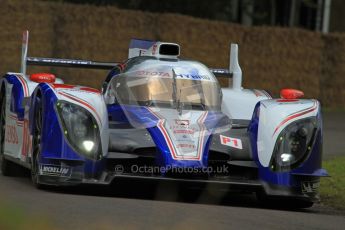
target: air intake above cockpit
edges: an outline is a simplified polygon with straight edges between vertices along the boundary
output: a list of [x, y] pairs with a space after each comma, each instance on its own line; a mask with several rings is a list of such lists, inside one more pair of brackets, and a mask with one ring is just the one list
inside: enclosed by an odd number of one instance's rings
[[180, 47], [179, 45], [175, 43], [171, 43], [154, 41], [146, 40], [132, 39], [130, 43], [129, 51], [129, 55], [128, 58], [131, 58], [139, 56], [153, 56], [163, 58], [177, 58], [180, 54]]

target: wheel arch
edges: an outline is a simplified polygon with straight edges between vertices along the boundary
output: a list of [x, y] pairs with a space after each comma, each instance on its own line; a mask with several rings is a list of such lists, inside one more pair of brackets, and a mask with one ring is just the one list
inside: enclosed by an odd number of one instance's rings
[[34, 134], [35, 120], [35, 114], [37, 107], [38, 103], [42, 103], [43, 115], [43, 117], [47, 110], [52, 109], [53, 109], [53, 105], [52, 103], [50, 104], [46, 102], [54, 102], [58, 99], [57, 98], [54, 91], [49, 85], [45, 83], [40, 83], [35, 89], [31, 96], [30, 100], [29, 121], [29, 126], [30, 134], [32, 135]]

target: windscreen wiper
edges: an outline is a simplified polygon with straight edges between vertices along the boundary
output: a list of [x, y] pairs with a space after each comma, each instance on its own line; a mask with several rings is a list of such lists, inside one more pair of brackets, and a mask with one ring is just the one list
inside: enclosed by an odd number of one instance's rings
[[173, 68], [172, 70], [173, 76], [173, 80], [172, 84], [173, 88], [172, 96], [174, 105], [177, 110], [179, 113], [180, 116], [182, 113], [182, 106], [183, 106], [181, 102], [180, 103], [181, 92], [181, 88], [180, 90], [180, 94], [178, 99], [177, 96], [177, 82], [176, 78], [177, 80], [176, 74]]
[[174, 106], [176, 107], [177, 101], [177, 85], [176, 78], [176, 74], [174, 70], [175, 69], [172, 69], [173, 77], [172, 87], [173, 87], [172, 95], [173, 101]]

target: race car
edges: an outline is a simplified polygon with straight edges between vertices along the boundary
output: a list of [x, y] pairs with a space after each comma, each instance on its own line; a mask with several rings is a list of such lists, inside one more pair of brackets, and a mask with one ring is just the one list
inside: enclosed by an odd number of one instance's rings
[[[39, 188], [45, 185], [109, 184], [120, 178], [161, 181], [172, 181], [205, 184], [225, 185], [227, 189], [238, 189], [257, 193], [260, 199], [285, 198], [292, 200], [297, 207], [311, 207], [319, 198], [318, 193], [320, 178], [329, 175], [321, 168], [322, 156], [322, 123], [320, 102], [313, 99], [301, 99], [303, 92], [293, 89], [283, 89], [279, 98], [273, 99], [267, 91], [254, 89], [243, 89], [242, 84], [242, 72], [238, 62], [238, 44], [231, 44], [229, 69], [212, 69], [197, 61], [180, 58], [180, 45], [173, 43], [133, 39], [130, 43], [128, 60], [120, 63], [97, 62], [85, 60], [27, 57], [29, 32], [25, 30], [23, 38], [21, 73], [7, 73], [0, 82], [1, 136], [0, 162], [2, 175], [11, 176], [18, 170], [18, 164], [31, 170], [33, 184]], [[66, 84], [52, 73], [26, 74], [27, 65], [109, 69], [101, 90], [83, 86]], [[218, 78], [229, 78], [229, 87], [221, 88]]]

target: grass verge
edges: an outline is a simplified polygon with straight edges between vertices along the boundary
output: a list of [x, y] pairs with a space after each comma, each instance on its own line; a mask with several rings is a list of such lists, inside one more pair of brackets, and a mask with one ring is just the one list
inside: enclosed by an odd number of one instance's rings
[[10, 205], [6, 202], [2, 200], [0, 200], [0, 229], [3, 230], [18, 230], [27, 229], [44, 230], [48, 229], [53, 230], [57, 229], [53, 227], [47, 218], [35, 214], [29, 213], [29, 214], [24, 212], [21, 208], [11, 205]]
[[331, 176], [331, 177], [321, 179], [320, 194], [322, 203], [328, 206], [330, 206], [340, 210], [345, 210], [345, 157], [335, 157], [337, 158], [330, 159], [323, 162], [323, 168], [325, 168]]

